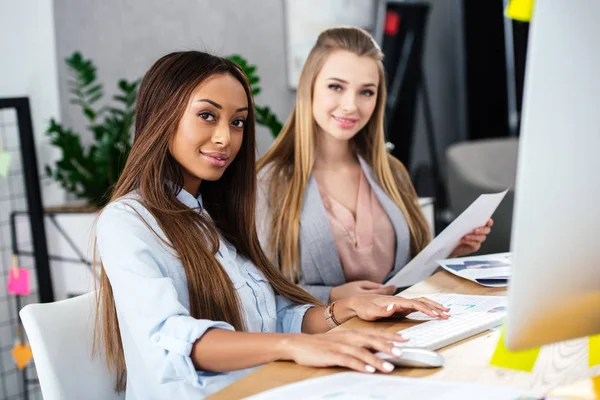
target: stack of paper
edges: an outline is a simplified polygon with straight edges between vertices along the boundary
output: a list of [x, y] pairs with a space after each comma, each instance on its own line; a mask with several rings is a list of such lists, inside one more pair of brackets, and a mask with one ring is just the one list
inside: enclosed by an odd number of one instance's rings
[[512, 261], [511, 263], [512, 253], [498, 253], [487, 255], [439, 260], [436, 261], [441, 267], [453, 274], [460, 277], [488, 287], [503, 287], [507, 286], [511, 273]]

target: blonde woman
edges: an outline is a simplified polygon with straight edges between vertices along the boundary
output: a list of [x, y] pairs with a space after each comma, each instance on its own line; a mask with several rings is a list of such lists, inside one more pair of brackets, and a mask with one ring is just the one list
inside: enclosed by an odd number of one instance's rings
[[[300, 77], [295, 108], [272, 147], [259, 161], [259, 202], [257, 208], [257, 224], [262, 246], [275, 264], [280, 265], [285, 276], [296, 282], [321, 301], [328, 302], [359, 294], [392, 294], [397, 288], [381, 284], [397, 272], [428, 243], [430, 233], [408, 174], [401, 162], [386, 152], [383, 127], [386, 90], [381, 51], [370, 35], [359, 28], [341, 27], [323, 31], [309, 55]], [[458, 256], [477, 251], [489, 232], [492, 220], [465, 236], [451, 256]]]

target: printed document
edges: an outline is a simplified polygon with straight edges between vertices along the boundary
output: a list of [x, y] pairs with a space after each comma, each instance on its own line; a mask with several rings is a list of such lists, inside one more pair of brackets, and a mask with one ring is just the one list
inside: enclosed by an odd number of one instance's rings
[[511, 273], [512, 261], [512, 253], [499, 253], [494, 254], [458, 258], [439, 260], [436, 261], [442, 268], [455, 275], [487, 287], [507, 287]]
[[413, 378], [350, 372], [346, 372], [310, 379], [273, 389], [248, 398], [250, 400], [323, 400], [327, 399], [362, 400], [366, 399], [379, 400], [416, 399], [441, 400], [453, 400], [457, 399], [466, 400], [506, 400], [525, 399], [523, 391], [517, 389], [504, 387], [469, 383], [459, 383], [439, 381], [423, 378]]
[[[452, 316], [467, 313], [500, 313], [505, 315], [507, 310], [507, 296], [491, 296], [469, 295], [445, 293], [424, 296], [425, 297], [441, 304], [450, 309], [449, 314]], [[421, 312], [413, 312], [407, 316], [408, 319], [419, 320], [432, 320], [433, 318]]]

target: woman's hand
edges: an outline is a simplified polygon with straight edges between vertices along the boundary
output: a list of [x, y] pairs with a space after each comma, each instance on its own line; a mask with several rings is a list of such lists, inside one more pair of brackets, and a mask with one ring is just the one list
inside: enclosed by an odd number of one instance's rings
[[331, 302], [357, 295], [368, 294], [391, 295], [398, 289], [394, 286], [385, 286], [382, 284], [373, 282], [366, 280], [358, 281], [351, 282], [338, 286], [332, 288], [329, 301]]
[[[345, 314], [344, 321], [348, 319], [347, 315], [356, 316], [363, 320], [370, 321], [395, 316], [400, 316], [404, 317], [413, 312], [419, 311], [431, 317], [445, 319], [449, 317], [448, 313], [449, 309], [438, 303], [424, 297], [409, 299], [398, 296], [389, 296], [364, 295], [352, 297], [346, 302], [337, 302], [334, 308], [334, 314], [339, 323], [343, 322], [337, 317], [338, 309], [340, 314]], [[350, 313], [346, 310], [343, 307], [349, 308]]]
[[396, 333], [376, 330], [337, 330], [329, 333], [307, 335], [303, 334], [291, 335], [282, 342], [283, 359], [294, 361], [300, 365], [312, 367], [332, 367], [336, 366], [349, 368], [359, 372], [373, 373], [377, 370], [387, 373], [394, 369], [393, 365], [380, 359], [373, 352], [383, 352], [395, 357], [401, 355], [401, 349], [394, 346], [393, 342], [405, 342], [406, 340]]
[[474, 229], [472, 232], [464, 236], [459, 244], [453, 251], [450, 255], [449, 258], [461, 257], [475, 252], [481, 248], [481, 244], [486, 240], [487, 236], [490, 232], [493, 225], [493, 220], [489, 219], [485, 226]]

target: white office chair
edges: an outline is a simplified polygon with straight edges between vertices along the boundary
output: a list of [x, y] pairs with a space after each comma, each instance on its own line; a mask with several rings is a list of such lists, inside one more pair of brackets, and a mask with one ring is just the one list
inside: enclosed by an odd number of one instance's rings
[[72, 399], [103, 400], [125, 399], [124, 393], [118, 394], [114, 392], [115, 376], [109, 372], [102, 358], [92, 356], [95, 304], [95, 291], [77, 297], [52, 303], [27, 305], [19, 312], [32, 350], [43, 397], [46, 400], [68, 400]]

